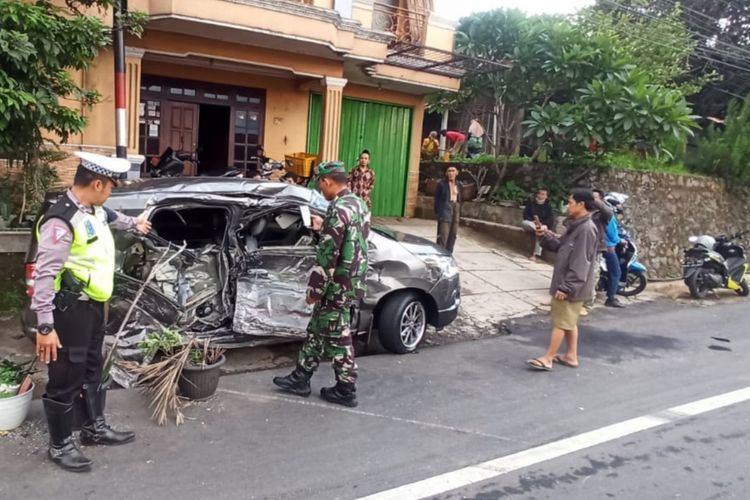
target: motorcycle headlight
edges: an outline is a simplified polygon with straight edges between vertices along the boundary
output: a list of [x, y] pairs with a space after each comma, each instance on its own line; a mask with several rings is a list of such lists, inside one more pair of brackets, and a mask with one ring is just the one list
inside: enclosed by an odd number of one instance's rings
[[421, 260], [425, 263], [432, 276], [436, 280], [443, 278], [447, 278], [449, 279], [457, 275], [459, 271], [458, 265], [454, 257], [449, 255], [420, 255]]

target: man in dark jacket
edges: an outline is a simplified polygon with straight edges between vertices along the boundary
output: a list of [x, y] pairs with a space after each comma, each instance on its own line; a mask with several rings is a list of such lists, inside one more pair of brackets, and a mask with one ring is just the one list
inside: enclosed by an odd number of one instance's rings
[[[569, 197], [568, 206], [568, 217], [565, 222], [566, 230], [564, 236], [559, 236], [540, 226], [537, 231], [542, 246], [546, 249], [557, 252], [552, 280], [550, 288], [552, 321], [553, 325], [550, 341], [545, 355], [526, 361], [531, 368], [547, 371], [551, 370], [553, 361], [571, 367], [578, 367], [577, 348], [578, 333], [577, 324], [584, 301], [590, 298], [593, 290], [593, 271], [596, 260], [599, 237], [597, 228], [590, 214], [595, 208], [593, 196], [589, 189], [574, 189]], [[567, 353], [560, 355], [556, 354], [564, 338], [567, 344]]]
[[[538, 218], [542, 225], [546, 226], [550, 231], [554, 231], [555, 227], [555, 218], [551, 204], [548, 198], [548, 190], [545, 188], [539, 188], [536, 193], [535, 197], [529, 199], [524, 209], [522, 227], [526, 230], [532, 232], [536, 232], [535, 216]], [[533, 261], [542, 256], [542, 248], [538, 238], [536, 238], [534, 252], [530, 258]]]
[[438, 185], [434, 199], [434, 211], [438, 221], [437, 234], [437, 244], [445, 248], [452, 253], [454, 248], [458, 229], [460, 214], [461, 192], [461, 183], [457, 180], [458, 170], [453, 166], [449, 166], [446, 171], [445, 177]]

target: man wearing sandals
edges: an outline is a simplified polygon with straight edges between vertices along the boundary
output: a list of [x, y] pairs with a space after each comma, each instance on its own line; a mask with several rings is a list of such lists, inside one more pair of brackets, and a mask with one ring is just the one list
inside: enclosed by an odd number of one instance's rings
[[[573, 189], [568, 201], [568, 217], [565, 222], [566, 232], [563, 236], [558, 236], [541, 225], [536, 230], [542, 246], [548, 250], [557, 252], [552, 281], [550, 286], [552, 325], [551, 337], [546, 353], [539, 357], [526, 361], [530, 367], [537, 370], [550, 371], [554, 361], [573, 368], [578, 366], [577, 350], [578, 332], [577, 324], [584, 302], [591, 298], [599, 237], [598, 230], [590, 215], [595, 206], [592, 192], [587, 189]], [[567, 353], [557, 354], [564, 338], [567, 345]]]

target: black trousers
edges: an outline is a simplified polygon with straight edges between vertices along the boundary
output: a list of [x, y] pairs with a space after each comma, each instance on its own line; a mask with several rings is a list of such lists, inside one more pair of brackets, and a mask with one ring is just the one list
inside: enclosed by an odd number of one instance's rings
[[57, 360], [48, 364], [48, 375], [49, 379], [46, 389], [46, 396], [58, 402], [71, 403], [79, 395], [84, 384], [100, 384], [103, 360], [102, 347], [104, 336], [104, 302], [74, 300], [63, 310], [58, 306], [54, 312], [54, 326], [63, 347], [58, 350]]
[[438, 220], [437, 235], [437, 244], [443, 247], [452, 253], [454, 248], [458, 230], [460, 218], [460, 203], [454, 202], [450, 202], [448, 206], [450, 210], [450, 217], [446, 220]]

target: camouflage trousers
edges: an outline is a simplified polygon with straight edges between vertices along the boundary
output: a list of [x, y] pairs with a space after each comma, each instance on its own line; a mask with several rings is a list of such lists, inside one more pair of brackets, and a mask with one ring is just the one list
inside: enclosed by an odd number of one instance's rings
[[316, 370], [322, 357], [331, 359], [337, 382], [355, 384], [357, 376], [357, 370], [350, 326], [351, 316], [350, 307], [339, 308], [328, 305], [316, 304], [307, 328], [307, 337], [298, 355], [297, 365], [307, 371], [312, 372]]

